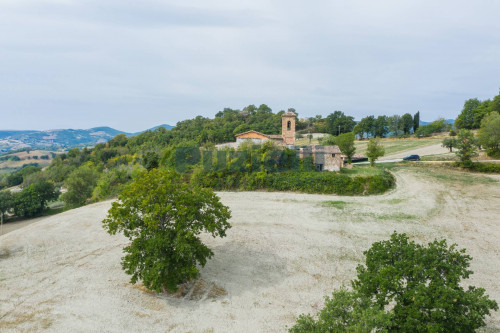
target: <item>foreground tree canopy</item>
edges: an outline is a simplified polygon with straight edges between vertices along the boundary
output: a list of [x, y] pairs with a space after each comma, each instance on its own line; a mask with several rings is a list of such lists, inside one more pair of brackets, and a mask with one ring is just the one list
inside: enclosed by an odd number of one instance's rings
[[230, 211], [211, 190], [198, 188], [192, 190], [175, 172], [156, 169], [142, 173], [135, 181], [125, 188], [108, 213], [107, 217], [103, 222], [105, 228], [111, 234], [121, 232], [132, 241], [124, 249], [125, 255], [122, 259], [122, 266], [126, 273], [132, 275], [131, 283], [141, 280], [147, 288], [157, 291], [176, 290], [179, 284], [199, 275], [197, 264], [204, 266], [213, 253], [197, 236], [202, 232], [207, 232], [214, 236], [224, 237], [229, 226]]
[[332, 298], [326, 298], [325, 308], [319, 312], [318, 320], [309, 315], [300, 315], [296, 325], [289, 330], [294, 333], [313, 332], [471, 332], [485, 325], [484, 318], [493, 310], [498, 310], [498, 304], [485, 295], [485, 289], [469, 286], [466, 290], [460, 280], [469, 278], [473, 272], [468, 269], [472, 258], [465, 253], [465, 249], [458, 250], [455, 244], [448, 246], [445, 240], [435, 240], [426, 246], [415, 243], [404, 234], [394, 233], [389, 240], [374, 243], [370, 249], [364, 252], [366, 256], [365, 265], [357, 266], [357, 279], [352, 282], [353, 291], [340, 290], [333, 293]]

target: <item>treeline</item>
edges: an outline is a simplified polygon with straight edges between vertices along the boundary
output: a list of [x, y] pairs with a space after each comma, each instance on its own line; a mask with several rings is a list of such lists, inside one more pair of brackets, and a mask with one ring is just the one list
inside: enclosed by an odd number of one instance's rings
[[500, 93], [493, 98], [482, 101], [476, 98], [472, 98], [465, 101], [464, 106], [462, 110], [456, 119], [455, 124], [456, 129], [479, 129], [481, 126], [481, 122], [484, 117], [489, 114], [493, 112], [500, 113]]
[[[458, 134], [451, 132], [450, 137], [446, 138], [442, 141], [442, 146], [450, 149], [451, 153], [454, 147], [457, 149], [456, 153], [460, 160], [460, 165], [471, 168], [473, 167], [472, 158], [478, 156], [478, 149], [484, 149], [487, 155], [494, 158], [500, 158], [500, 113], [493, 111], [482, 118], [480, 127], [475, 135], [473, 131], [466, 129], [459, 129]], [[494, 165], [488, 168], [482, 167], [475, 167], [475, 170], [479, 171], [488, 172], [487, 170], [499, 170]]]
[[[187, 145], [192, 144], [200, 146], [210, 146], [215, 144], [234, 141], [236, 134], [251, 130], [257, 131], [266, 134], [281, 134], [281, 117], [285, 110], [274, 113], [265, 103], [258, 106], [250, 105], [240, 110], [227, 108], [217, 113], [214, 118], [210, 118], [199, 116], [195, 118], [178, 122], [172, 130], [162, 129], [143, 133], [128, 140], [127, 146], [134, 152], [138, 151], [138, 147], [148, 150], [155, 149], [159, 147], [163, 148], [169, 145]], [[347, 115], [341, 111], [335, 111], [325, 117], [319, 115], [312, 117], [301, 119], [295, 109], [291, 108], [286, 111], [293, 112], [297, 115], [296, 128], [298, 135], [310, 133], [327, 133], [334, 136], [345, 133], [354, 132], [359, 138], [374, 137], [385, 137], [389, 136], [398, 137], [407, 136], [414, 132], [421, 136], [431, 135], [426, 131], [418, 132], [420, 117], [419, 111], [413, 115], [409, 114], [388, 116], [367, 116], [357, 123], [352, 116]], [[442, 119], [427, 128], [435, 132], [445, 130], [447, 126]]]
[[412, 133], [416, 133], [420, 125], [420, 113], [418, 112], [413, 115], [407, 113], [401, 116], [397, 115], [390, 116], [382, 115], [376, 117], [372, 115], [362, 118], [359, 122], [355, 122], [354, 117], [345, 114], [341, 111], [336, 111], [324, 118], [320, 115], [306, 119], [301, 123], [306, 124], [298, 132], [299, 134], [312, 133], [310, 132], [327, 133], [334, 136], [346, 133], [353, 132], [359, 139], [372, 138], [384, 138], [389, 136], [396, 137], [408, 136]]
[[362, 139], [366, 136], [369, 137], [376, 137], [385, 138], [390, 132], [393, 137], [398, 137], [402, 134], [407, 136], [407, 135], [418, 130], [420, 121], [420, 115], [419, 112], [413, 115], [406, 113], [402, 116], [397, 115], [389, 116], [382, 115], [375, 118], [375, 116], [369, 116], [362, 118], [360, 122], [353, 129], [354, 133]]

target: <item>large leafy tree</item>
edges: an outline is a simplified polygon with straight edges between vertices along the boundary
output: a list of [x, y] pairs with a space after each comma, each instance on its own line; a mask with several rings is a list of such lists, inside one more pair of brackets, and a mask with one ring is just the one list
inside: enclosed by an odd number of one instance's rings
[[446, 137], [448, 138], [443, 139], [442, 143], [442, 147], [446, 147], [447, 148], [452, 152], [453, 147], [456, 147], [457, 142], [455, 138], [451, 137]]
[[490, 156], [500, 157], [500, 115], [498, 112], [494, 111], [484, 117], [481, 122], [481, 127], [478, 132], [478, 143], [487, 150], [487, 154]]
[[179, 284], [199, 275], [198, 265], [204, 266], [213, 253], [197, 236], [202, 232], [207, 232], [214, 236], [224, 237], [229, 226], [228, 220], [231, 214], [229, 210], [210, 189], [191, 188], [181, 180], [180, 175], [174, 172], [160, 169], [153, 169], [138, 176], [136, 180], [124, 189], [117, 201], [113, 203], [107, 217], [103, 222], [105, 228], [111, 234], [121, 232], [132, 241], [124, 249], [125, 255], [122, 259], [122, 266], [126, 273], [132, 275], [131, 283], [141, 280], [147, 288], [158, 292], [166, 289], [175, 291]]
[[383, 138], [387, 135], [388, 131], [388, 123], [387, 116], [383, 115], [382, 116], [378, 116], [374, 121], [373, 128], [373, 136]]
[[38, 182], [28, 185], [33, 187], [37, 193], [42, 209], [43, 210], [47, 209], [48, 202], [58, 199], [60, 193], [59, 189], [55, 187], [53, 183], [48, 181], [43, 180]]
[[353, 132], [348, 132], [350, 133], [345, 133], [338, 136], [335, 140], [336, 143], [343, 154], [347, 156], [347, 160], [349, 164], [352, 162], [352, 157], [356, 150], [356, 146], [355, 148], [354, 141], [355, 137]]
[[353, 286], [360, 294], [372, 298], [377, 306], [387, 309], [394, 305], [390, 311], [391, 317], [391, 324], [388, 331], [395, 332], [472, 332], [477, 328], [485, 325], [484, 318], [491, 309], [498, 309], [498, 304], [485, 295], [485, 289], [469, 286], [466, 290], [461, 283], [461, 279], [467, 279], [473, 272], [468, 269], [472, 258], [465, 253], [465, 249], [458, 250], [456, 244], [448, 246], [446, 240], [435, 240], [426, 246], [418, 244], [410, 240], [407, 235], [394, 233], [389, 240], [374, 243], [370, 249], [364, 252], [366, 256], [365, 265], [357, 266], [357, 280], [353, 281]]
[[465, 101], [464, 106], [461, 112], [455, 121], [455, 125], [457, 129], [473, 129], [475, 120], [476, 109], [480, 106], [481, 102], [476, 98], [472, 98]]
[[336, 111], [326, 117], [326, 128], [328, 133], [335, 136], [339, 135], [339, 134], [351, 132], [356, 124], [353, 117], [345, 115], [342, 111]]
[[365, 132], [367, 136], [367, 138], [374, 135], [375, 116], [374, 118], [373, 114], [372, 116], [368, 116], [361, 119], [355, 127], [356, 129], [356, 134], [359, 134], [362, 140]]
[[471, 127], [475, 129], [480, 128], [482, 119], [488, 114], [493, 111], [493, 107], [494, 105], [491, 100], [487, 99], [489, 100], [482, 101], [480, 105], [475, 109], [474, 114], [473, 126]]
[[47, 203], [58, 198], [60, 193], [58, 189], [51, 182], [45, 181], [40, 181], [42, 182], [32, 184], [25, 188], [19, 193], [14, 196], [14, 213], [19, 216], [30, 217], [35, 216], [47, 209]]
[[67, 188], [67, 192], [62, 195], [62, 200], [69, 206], [79, 206], [84, 204], [91, 196], [99, 178], [99, 172], [90, 161], [89, 163], [83, 165], [69, 174], [64, 183]]
[[357, 279], [352, 281], [353, 291], [340, 290], [333, 293], [331, 298], [326, 298], [325, 308], [320, 311], [317, 320], [309, 315], [300, 315], [296, 325], [289, 330], [293, 333], [314, 332], [463, 332], [472, 332], [485, 325], [485, 317], [493, 310], [498, 310], [498, 305], [495, 300], [490, 300], [484, 289], [471, 286], [465, 287], [462, 280], [468, 278], [473, 272], [469, 269], [471, 258], [463, 249], [458, 250], [456, 244], [448, 246], [446, 240], [435, 240], [426, 246], [415, 243], [407, 235], [394, 232], [389, 240], [373, 243], [370, 249], [364, 252], [366, 257], [365, 264], [357, 266]]
[[408, 135], [413, 127], [413, 117], [408, 112], [401, 117], [402, 129], [404, 134]]
[[388, 127], [389, 131], [393, 134], [391, 135], [397, 137], [399, 136], [399, 133], [402, 129], [402, 125], [401, 116], [397, 115], [393, 115], [393, 116], [388, 117]]

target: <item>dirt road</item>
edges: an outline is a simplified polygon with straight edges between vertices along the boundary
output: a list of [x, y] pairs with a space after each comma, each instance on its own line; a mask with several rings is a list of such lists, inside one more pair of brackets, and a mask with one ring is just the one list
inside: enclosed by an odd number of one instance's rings
[[[404, 168], [395, 172], [398, 188], [384, 195], [369, 197], [345, 197], [289, 193], [229, 192], [220, 193], [223, 202], [232, 209], [232, 226], [225, 239], [202, 238], [214, 250], [215, 256], [201, 271], [202, 280], [178, 295], [159, 295], [148, 293], [128, 283], [129, 277], [120, 269], [121, 248], [128, 242], [123, 236], [109, 236], [100, 225], [111, 202], [103, 202], [53, 216], [0, 237], [0, 332], [30, 332], [34, 331], [63, 332], [284, 332], [300, 313], [313, 313], [322, 307], [323, 297], [355, 277], [355, 268], [372, 242], [388, 238], [393, 231], [406, 232], [419, 242], [430, 242], [436, 237], [444, 237], [467, 249], [474, 259], [471, 269], [475, 272], [468, 282], [483, 287], [492, 298], [500, 302], [500, 243], [498, 239], [500, 228], [500, 188], [497, 176], [480, 176], [460, 173], [452, 170], [430, 172], [425, 168]], [[500, 328], [500, 316], [497, 311], [488, 321], [490, 333]], [[331, 204], [325, 203], [332, 200], [344, 202]]]

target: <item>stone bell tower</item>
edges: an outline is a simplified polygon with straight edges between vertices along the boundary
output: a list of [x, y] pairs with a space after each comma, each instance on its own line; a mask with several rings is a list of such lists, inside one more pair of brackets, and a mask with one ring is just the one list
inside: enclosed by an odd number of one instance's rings
[[286, 112], [286, 113], [282, 115], [282, 136], [285, 144], [288, 145], [294, 145], [295, 143], [295, 125], [296, 117], [295, 113], [291, 112]]

